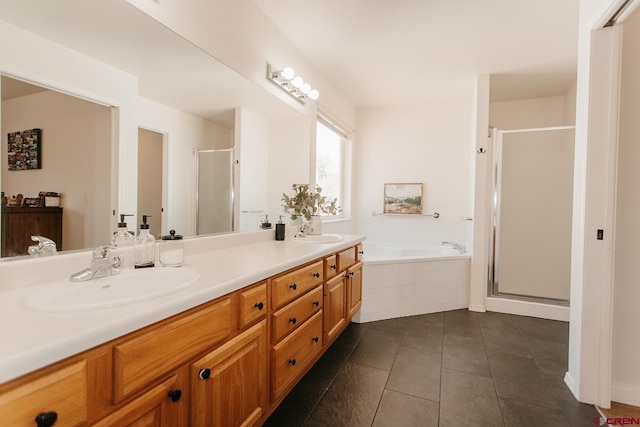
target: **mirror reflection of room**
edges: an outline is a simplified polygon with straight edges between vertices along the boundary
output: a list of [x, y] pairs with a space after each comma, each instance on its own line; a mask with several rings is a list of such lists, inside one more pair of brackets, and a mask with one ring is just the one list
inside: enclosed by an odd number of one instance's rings
[[[34, 235], [41, 235], [55, 241], [58, 250], [71, 250], [97, 246], [109, 238], [109, 231], [98, 225], [108, 223], [110, 217], [111, 143], [111, 107], [99, 104], [3, 75], [1, 81], [2, 101], [1, 105], [2, 153], [0, 184], [3, 193], [2, 220], [2, 257], [27, 255], [28, 246], [35, 244], [30, 238]], [[7, 134], [31, 129], [40, 129], [40, 164], [38, 169], [20, 169], [10, 168]], [[60, 197], [45, 197], [50, 194], [56, 194]]]

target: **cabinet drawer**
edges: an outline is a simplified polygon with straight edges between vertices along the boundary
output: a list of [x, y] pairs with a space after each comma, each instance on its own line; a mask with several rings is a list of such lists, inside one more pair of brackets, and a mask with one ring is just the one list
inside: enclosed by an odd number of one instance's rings
[[325, 281], [330, 279], [336, 276], [337, 274], [337, 258], [336, 254], [328, 257], [327, 256], [324, 260], [324, 279]]
[[305, 372], [310, 362], [322, 349], [322, 309], [304, 324], [281, 342], [273, 347], [273, 367], [274, 371], [272, 377], [272, 400], [275, 401], [300, 374]]
[[318, 287], [286, 306], [272, 315], [273, 335], [273, 341], [277, 342], [291, 331], [295, 329], [299, 326], [314, 313], [322, 307], [323, 303], [323, 298], [322, 285]]
[[239, 294], [239, 327], [242, 329], [256, 321], [265, 317], [267, 310], [267, 284], [265, 282], [261, 284], [244, 291]]
[[272, 305], [275, 310], [279, 308], [323, 282], [323, 261], [320, 260], [306, 266], [276, 277], [272, 279]]
[[359, 261], [363, 260], [364, 251], [363, 250], [363, 246], [362, 244], [358, 244], [357, 246], [356, 244], [356, 262]]
[[35, 420], [38, 415], [48, 413], [48, 417], [57, 416], [57, 425], [86, 425], [87, 421], [87, 362], [83, 360], [67, 367], [59, 369], [50, 374], [9, 391], [0, 393], [0, 424], [8, 426], [28, 426], [35, 425]]
[[351, 248], [344, 250], [336, 254], [337, 260], [337, 264], [338, 272], [342, 272], [356, 263], [356, 247], [351, 247]]
[[194, 355], [229, 337], [232, 329], [231, 300], [228, 298], [149, 331], [114, 347], [114, 403], [117, 403], [143, 387], [157, 377], [170, 371]]

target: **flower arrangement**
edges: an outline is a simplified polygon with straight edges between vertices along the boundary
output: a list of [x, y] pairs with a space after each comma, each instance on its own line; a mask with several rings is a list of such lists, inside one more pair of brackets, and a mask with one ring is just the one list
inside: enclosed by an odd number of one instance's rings
[[329, 199], [325, 196], [321, 195], [322, 189], [317, 185], [315, 191], [310, 191], [310, 186], [307, 184], [293, 184], [292, 188], [294, 192], [294, 196], [289, 196], [283, 193], [282, 199], [285, 210], [291, 215], [291, 219], [295, 220], [303, 216], [308, 222], [313, 215], [328, 214], [334, 215], [342, 210], [337, 204], [337, 198]]

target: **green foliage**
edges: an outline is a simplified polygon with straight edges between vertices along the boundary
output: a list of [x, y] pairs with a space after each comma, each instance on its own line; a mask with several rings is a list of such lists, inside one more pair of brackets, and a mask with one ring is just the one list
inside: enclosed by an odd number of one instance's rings
[[308, 222], [312, 215], [329, 214], [334, 215], [342, 210], [337, 204], [337, 198], [327, 200], [326, 196], [321, 195], [322, 189], [317, 185], [315, 192], [309, 191], [309, 184], [293, 184], [292, 187], [294, 194], [293, 196], [289, 196], [283, 193], [282, 199], [284, 208], [291, 215], [291, 219], [295, 220], [303, 216]]

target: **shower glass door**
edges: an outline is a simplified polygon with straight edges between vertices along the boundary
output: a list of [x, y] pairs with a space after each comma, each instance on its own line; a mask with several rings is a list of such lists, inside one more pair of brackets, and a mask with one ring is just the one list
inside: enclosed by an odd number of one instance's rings
[[234, 194], [233, 165], [234, 149], [218, 149], [214, 150], [196, 150], [197, 179], [196, 200], [197, 207], [196, 214], [196, 235], [214, 234], [233, 231], [233, 202]]
[[574, 127], [569, 127], [508, 131], [493, 130], [494, 168], [493, 220], [492, 262], [489, 281], [490, 295], [519, 299], [538, 300], [550, 303], [567, 304], [569, 299], [571, 243], [574, 142]]

